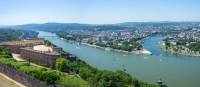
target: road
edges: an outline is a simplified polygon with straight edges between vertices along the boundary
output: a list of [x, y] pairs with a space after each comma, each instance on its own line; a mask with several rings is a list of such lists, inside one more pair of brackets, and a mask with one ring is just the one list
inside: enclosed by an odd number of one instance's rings
[[23, 87], [21, 86], [19, 85], [21, 84], [18, 84], [4, 76], [1, 72], [0, 75], [0, 87]]

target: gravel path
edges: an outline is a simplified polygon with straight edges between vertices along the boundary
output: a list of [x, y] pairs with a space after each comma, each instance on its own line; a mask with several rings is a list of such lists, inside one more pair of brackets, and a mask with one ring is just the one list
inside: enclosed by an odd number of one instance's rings
[[4, 76], [2, 75], [4, 74], [0, 74], [0, 87], [23, 87], [17, 84], [11, 80], [7, 78]]

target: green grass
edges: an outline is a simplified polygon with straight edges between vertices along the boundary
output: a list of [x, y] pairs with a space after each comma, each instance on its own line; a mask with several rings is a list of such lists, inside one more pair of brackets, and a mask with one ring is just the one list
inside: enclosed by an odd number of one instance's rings
[[29, 62], [19, 62], [15, 60], [12, 58], [5, 58], [2, 56], [0, 56], [0, 63], [3, 64], [7, 65], [19, 71], [34, 77], [35, 78], [40, 80], [43, 81], [47, 82], [49, 84], [59, 84], [69, 87], [87, 87], [89, 86], [87, 82], [82, 79], [81, 78], [74, 75], [69, 75], [69, 76], [65, 74], [62, 72], [54, 70], [44, 68], [30, 65], [30, 67], [28, 63]]

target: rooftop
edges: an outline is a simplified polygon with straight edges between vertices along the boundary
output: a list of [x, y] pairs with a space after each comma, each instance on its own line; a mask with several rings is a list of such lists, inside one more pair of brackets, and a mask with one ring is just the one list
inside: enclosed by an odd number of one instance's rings
[[39, 39], [37, 40], [30, 40], [16, 41], [11, 41], [1, 42], [0, 45], [23, 45], [36, 44], [44, 44], [44, 40], [40, 39], [42, 40]]
[[53, 52], [53, 48], [45, 45], [35, 45], [37, 46], [33, 46], [33, 50], [35, 50], [45, 52]]

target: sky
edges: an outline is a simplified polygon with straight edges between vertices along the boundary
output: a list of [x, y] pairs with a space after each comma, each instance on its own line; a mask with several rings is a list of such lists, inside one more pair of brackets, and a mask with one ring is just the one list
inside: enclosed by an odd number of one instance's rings
[[60, 23], [77, 23], [98, 24], [108, 24], [124, 22], [132, 22], [167, 21], [200, 21], [200, 0], [0, 0], [0, 25], [13, 25], [33, 23], [59, 22]]

